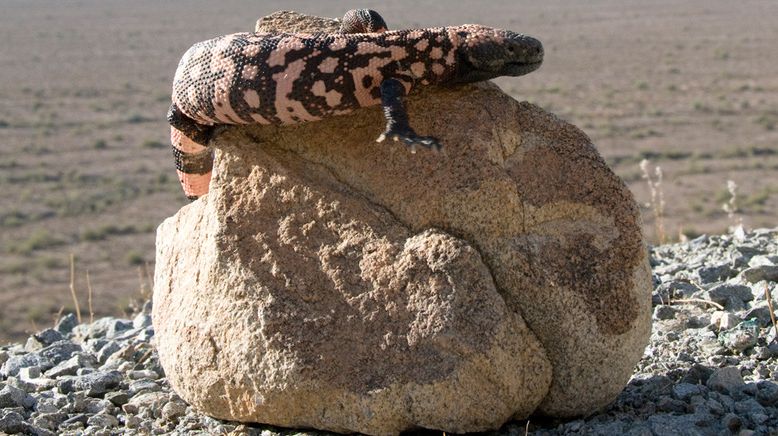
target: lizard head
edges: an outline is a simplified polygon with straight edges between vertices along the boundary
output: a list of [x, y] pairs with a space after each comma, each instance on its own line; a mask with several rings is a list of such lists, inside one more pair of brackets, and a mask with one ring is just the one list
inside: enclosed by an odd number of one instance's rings
[[539, 68], [542, 62], [544, 51], [540, 41], [532, 37], [506, 30], [498, 29], [476, 25], [465, 25], [449, 29], [451, 38], [456, 48], [457, 58], [456, 74], [453, 82], [458, 83], [468, 83], [485, 80], [502, 76], [520, 76], [531, 72]]

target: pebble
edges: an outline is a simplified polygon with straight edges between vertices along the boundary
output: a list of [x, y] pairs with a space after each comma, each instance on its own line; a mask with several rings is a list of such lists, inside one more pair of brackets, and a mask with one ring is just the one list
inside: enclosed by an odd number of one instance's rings
[[109, 390], [118, 386], [123, 379], [123, 375], [117, 371], [111, 371], [107, 372], [96, 372], [80, 376], [72, 376], [61, 379], [57, 384], [60, 393], [66, 393], [78, 391], [86, 391], [87, 395], [92, 397], [104, 394]]
[[711, 288], [707, 293], [708, 298], [713, 301], [722, 305], [726, 305], [730, 299], [735, 299], [741, 303], [753, 300], [753, 295], [750, 287], [743, 285], [724, 283]]
[[24, 428], [24, 417], [17, 412], [13, 411], [4, 411], [0, 410], [0, 431], [12, 434], [22, 432]]
[[55, 327], [57, 331], [64, 335], [69, 335], [78, 324], [77, 316], [69, 312], [59, 320]]
[[656, 320], [667, 320], [674, 319], [677, 312], [678, 311], [671, 306], [667, 305], [659, 305], [655, 307], [654, 312], [653, 318]]
[[748, 283], [757, 283], [763, 281], [769, 281], [773, 282], [778, 281], [778, 266], [774, 265], [759, 265], [742, 271], [741, 275]]
[[155, 371], [149, 370], [133, 370], [128, 372], [127, 373], [127, 377], [132, 380], [136, 380], [145, 379], [155, 380], [159, 378], [159, 375]]
[[0, 392], [0, 408], [19, 407], [28, 408], [32, 408], [35, 402], [34, 398], [29, 395], [23, 390], [17, 387], [7, 384]]
[[113, 341], [110, 341], [100, 348], [97, 354], [97, 361], [100, 363], [105, 363], [112, 355], [120, 350], [121, 346], [117, 342]]
[[[749, 320], [751, 319], [756, 320], [761, 328], [767, 328], [772, 326], [772, 318], [770, 313], [770, 309], [766, 302], [759, 302], [759, 303], [747, 311], [746, 311], [744, 315], [744, 319]], [[778, 319], [778, 316], [775, 317]]]
[[75, 353], [71, 358], [58, 364], [46, 372], [47, 376], [55, 378], [68, 375], [76, 375], [79, 369], [85, 367], [91, 367], [94, 361], [90, 354], [79, 353]]
[[744, 385], [744, 381], [741, 375], [740, 369], [736, 367], [723, 367], [725, 368], [720, 368], [713, 371], [706, 384], [710, 389], [721, 392], [730, 393], [734, 392], [738, 388]]
[[[674, 435], [764, 435], [778, 430], [778, 348], [763, 287], [768, 286], [778, 299], [778, 284], [773, 272], [778, 262], [778, 229], [764, 229], [746, 233], [744, 239], [729, 235], [703, 235], [686, 243], [650, 247], [650, 262], [654, 271], [655, 290], [652, 296], [654, 325], [650, 342], [631, 380], [618, 398], [602, 411], [583, 418], [550, 422], [532, 419], [528, 434], [545, 436], [575, 434], [623, 434], [631, 436]], [[106, 317], [89, 324], [79, 324], [73, 314], [64, 315], [53, 329], [40, 331], [21, 344], [0, 347], [0, 432], [43, 435], [190, 434], [228, 434], [276, 436], [290, 432], [270, 426], [247, 426], [206, 417], [173, 393], [151, 344], [154, 334], [151, 319], [151, 303], [145, 304], [143, 311], [128, 320]], [[524, 435], [526, 421], [509, 423], [493, 435]], [[307, 431], [294, 433], [312, 435], [321, 433]], [[723, 305], [722, 311], [706, 301]]]
[[117, 406], [121, 406], [125, 404], [129, 401], [129, 397], [128, 393], [121, 391], [115, 391], [106, 393], [104, 398], [112, 403]]
[[180, 401], [171, 401], [163, 406], [161, 415], [163, 419], [168, 420], [174, 420], [179, 417], [184, 415], [186, 412], [186, 404]]
[[746, 321], [740, 323], [736, 326], [719, 334], [719, 340], [722, 345], [735, 352], [742, 352], [757, 345], [759, 336], [759, 329], [758, 324], [754, 321]]
[[117, 418], [111, 415], [102, 413], [98, 413], [88, 418], [86, 423], [90, 426], [94, 426], [102, 428], [111, 428], [116, 427], [120, 424]]

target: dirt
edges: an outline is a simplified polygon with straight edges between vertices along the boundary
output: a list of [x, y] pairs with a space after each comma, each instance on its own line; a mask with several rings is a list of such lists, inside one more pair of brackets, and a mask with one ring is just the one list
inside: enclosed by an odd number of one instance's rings
[[[340, 17], [351, 5], [344, 2], [285, 1], [163, 2], [140, 0], [129, 3], [83, 0], [75, 2], [7, 0], [0, 18], [0, 190], [0, 342], [22, 339], [27, 332], [49, 325], [59, 312], [75, 308], [70, 290], [70, 254], [75, 255], [75, 288], [84, 319], [89, 319], [89, 287], [94, 316], [125, 312], [151, 288], [154, 254], [154, 230], [159, 223], [186, 203], [173, 171], [165, 119], [173, 73], [181, 55], [193, 42], [254, 27], [255, 18], [283, 9]], [[496, 80], [503, 89], [520, 100], [528, 100], [583, 128], [617, 173], [623, 177], [643, 207], [644, 227], [649, 242], [669, 241], [702, 233], [720, 233], [741, 222], [747, 227], [776, 226], [778, 204], [778, 59], [775, 55], [777, 4], [760, 0], [733, 2], [724, 0], [650, 1], [596, 0], [584, 3], [555, 0], [546, 2], [498, 1], [452, 8], [449, 2], [363, 2], [362, 6], [377, 9], [394, 28], [474, 23], [507, 28], [539, 37], [547, 48], [544, 67], [529, 76]], [[656, 220], [649, 190], [638, 164], [648, 157], [651, 176], [661, 166], [664, 207], [661, 220]], [[735, 213], [729, 214], [721, 207], [731, 201], [728, 179], [736, 183]]]

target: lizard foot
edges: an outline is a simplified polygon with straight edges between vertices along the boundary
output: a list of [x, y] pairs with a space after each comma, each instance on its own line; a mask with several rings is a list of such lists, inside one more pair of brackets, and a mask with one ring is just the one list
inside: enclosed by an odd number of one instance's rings
[[416, 153], [416, 148], [419, 146], [439, 152], [442, 148], [442, 144], [434, 137], [423, 136], [419, 136], [414, 132], [406, 132], [388, 131], [381, 134], [376, 141], [380, 143], [389, 138], [396, 142], [402, 142], [410, 149], [411, 153]]

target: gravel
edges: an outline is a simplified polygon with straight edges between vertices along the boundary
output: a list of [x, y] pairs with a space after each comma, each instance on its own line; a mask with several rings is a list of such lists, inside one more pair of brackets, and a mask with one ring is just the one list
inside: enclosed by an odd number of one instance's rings
[[[765, 291], [778, 296], [778, 228], [757, 230], [741, 235], [702, 236], [684, 243], [650, 248], [655, 287], [652, 299], [654, 325], [650, 342], [624, 391], [604, 410], [582, 419], [555, 420], [539, 417], [508, 423], [493, 435], [649, 435], [778, 435], [778, 343]], [[109, 317], [81, 325], [71, 313], [63, 317], [54, 328], [35, 333], [24, 343], [0, 347], [0, 433], [44, 435], [223, 434], [272, 436], [283, 434], [325, 434], [312, 431], [294, 431], [262, 425], [247, 425], [214, 419], [198, 413], [172, 391], [152, 345], [150, 302], [131, 321]]]

